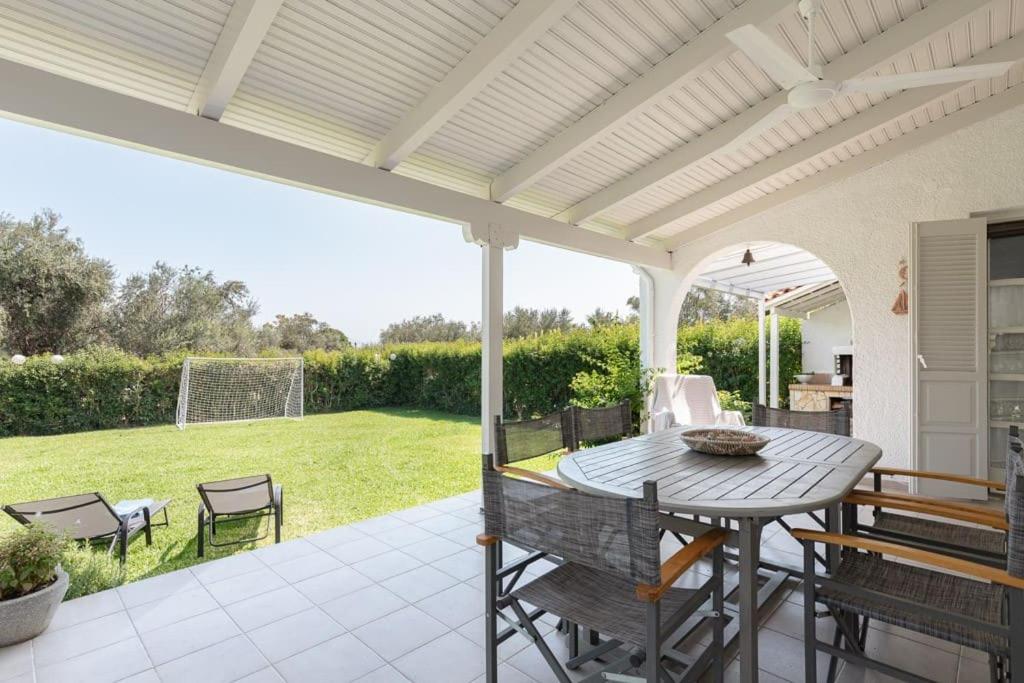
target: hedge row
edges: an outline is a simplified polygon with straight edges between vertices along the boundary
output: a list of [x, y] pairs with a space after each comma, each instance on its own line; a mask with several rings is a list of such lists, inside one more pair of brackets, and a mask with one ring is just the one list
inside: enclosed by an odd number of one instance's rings
[[[95, 348], [68, 355], [61, 365], [44, 356], [30, 358], [23, 366], [0, 362], [0, 435], [34, 435], [173, 423], [183, 355], [141, 359], [110, 348]], [[480, 346], [475, 342], [415, 344], [329, 352], [317, 351], [305, 353], [305, 411], [310, 414], [389, 406], [429, 409], [458, 414], [477, 414], [480, 403]], [[620, 326], [547, 335], [505, 343], [505, 391], [507, 416], [524, 416], [546, 413], [574, 402], [586, 405], [640, 397], [637, 326]], [[747, 398], [756, 394], [756, 324], [750, 320], [706, 324], [679, 330], [680, 370], [713, 374], [719, 387]], [[797, 324], [782, 325], [782, 376], [799, 371], [800, 336]]]

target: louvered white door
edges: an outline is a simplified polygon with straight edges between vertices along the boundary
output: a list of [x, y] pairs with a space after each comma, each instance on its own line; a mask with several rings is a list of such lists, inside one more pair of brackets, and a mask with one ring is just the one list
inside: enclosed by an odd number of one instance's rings
[[[916, 468], [979, 477], [987, 476], [987, 280], [986, 219], [965, 219], [915, 224], [914, 234], [915, 258], [912, 267], [911, 307], [913, 320], [916, 379]], [[917, 491], [926, 495], [961, 498], [981, 498], [986, 492], [973, 487], [921, 479], [917, 481]]]

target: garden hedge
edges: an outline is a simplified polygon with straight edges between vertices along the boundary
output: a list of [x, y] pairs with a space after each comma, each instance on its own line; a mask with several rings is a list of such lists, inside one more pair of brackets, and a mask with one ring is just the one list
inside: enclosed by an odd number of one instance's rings
[[[94, 348], [67, 355], [63, 363], [54, 364], [47, 355], [30, 358], [23, 366], [0, 361], [0, 436], [53, 434], [100, 429], [173, 423], [183, 354], [141, 359], [111, 348]], [[305, 411], [310, 414], [387, 406], [429, 409], [458, 414], [478, 414], [480, 402], [480, 344], [468, 342], [412, 344], [305, 354]], [[506, 414], [515, 417], [546, 413], [573, 402], [585, 405], [614, 402], [629, 396], [639, 408], [641, 391], [637, 325], [618, 325], [595, 330], [585, 329], [505, 342], [505, 380]], [[718, 388], [733, 393], [733, 400], [756, 395], [757, 332], [754, 320], [705, 323], [679, 331], [679, 371], [714, 375]], [[782, 320], [781, 377], [799, 372], [801, 339], [797, 321]]]

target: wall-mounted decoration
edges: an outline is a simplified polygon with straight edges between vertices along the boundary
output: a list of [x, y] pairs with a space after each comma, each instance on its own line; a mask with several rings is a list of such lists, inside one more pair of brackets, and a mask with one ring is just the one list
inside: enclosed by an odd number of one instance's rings
[[906, 315], [909, 311], [907, 287], [908, 275], [908, 267], [906, 259], [901, 259], [898, 266], [899, 291], [891, 309], [894, 314], [899, 315]]

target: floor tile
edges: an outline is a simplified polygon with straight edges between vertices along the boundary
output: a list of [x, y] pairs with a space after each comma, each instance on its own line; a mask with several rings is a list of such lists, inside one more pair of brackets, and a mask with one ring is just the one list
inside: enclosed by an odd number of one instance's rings
[[178, 594], [201, 587], [199, 582], [189, 569], [185, 569], [168, 573], [119, 586], [116, 590], [124, 605], [128, 608], [148, 602]]
[[244, 553], [210, 561], [191, 567], [191, 571], [202, 584], [207, 585], [242, 575], [243, 574], [264, 569], [266, 565], [248, 553]]
[[204, 588], [200, 587], [195, 589], [146, 603], [129, 609], [128, 613], [137, 631], [143, 633], [219, 608], [219, 604]]
[[322, 604], [370, 585], [372, 581], [362, 574], [349, 567], [344, 567], [310, 578], [295, 584], [294, 587], [316, 604]]
[[334, 683], [348, 683], [384, 666], [385, 662], [369, 648], [351, 634], [345, 634], [308, 649], [277, 664], [277, 669], [289, 683], [308, 683], [314, 681], [330, 681]]
[[120, 680], [119, 683], [161, 683], [158, 675], [154, 669], [150, 668], [139, 673]]
[[416, 526], [432, 533], [438, 534], [455, 530], [460, 528], [466, 526], [466, 520], [462, 518], [447, 514], [441, 516], [435, 517], [416, 523]]
[[272, 566], [297, 559], [318, 552], [318, 548], [307, 540], [300, 538], [258, 548], [252, 552], [253, 556], [268, 565]]
[[393, 666], [414, 683], [469, 683], [484, 672], [484, 652], [479, 646], [455, 632], [450, 632], [393, 661]]
[[[536, 681], [517, 669], [506, 663], [501, 663], [498, 667], [498, 680], [502, 683], [536, 683]], [[483, 674], [475, 680], [474, 683], [486, 683], [486, 678]]]
[[387, 661], [393, 661], [398, 657], [409, 652], [447, 632], [448, 628], [440, 622], [414, 607], [410, 606], [356, 629], [352, 633]]
[[337, 559], [347, 564], [352, 564], [388, 552], [393, 549], [388, 544], [371, 537], [365, 537], [340, 544], [329, 549], [328, 552]]
[[30, 641], [5, 647], [0, 649], [0, 681], [5, 681], [27, 673], [31, 676], [33, 664], [32, 643]]
[[403, 573], [380, 582], [380, 585], [389, 590], [408, 602], [414, 602], [435, 594], [458, 583], [457, 579], [439, 570], [429, 566], [420, 566], [408, 572]]
[[136, 633], [126, 612], [118, 612], [107, 616], [56, 631], [43, 633], [33, 641], [34, 662], [37, 667], [49, 665], [134, 637]]
[[154, 665], [162, 664], [226, 640], [239, 634], [239, 629], [226, 613], [218, 609], [142, 634], [141, 638]]
[[290, 615], [308, 609], [314, 605], [311, 601], [294, 588], [290, 586], [226, 606], [225, 610], [243, 631], [249, 631]]
[[54, 631], [114, 613], [124, 609], [123, 604], [116, 590], [107, 590], [61, 603], [54, 617], [48, 627], [46, 631]]
[[458, 584], [417, 602], [415, 606], [451, 628], [456, 628], [471, 621], [483, 613], [485, 604], [485, 597], [483, 593], [467, 584]]
[[[484, 616], [480, 615], [457, 629], [457, 632], [475, 643], [482, 648], [486, 645]], [[501, 644], [498, 649], [499, 659], [504, 661], [522, 650], [528, 646], [533, 647], [532, 642], [528, 640], [522, 635], [517, 633]], [[543, 634], [551, 630], [540, 629]], [[499, 630], [505, 626], [499, 625]]]
[[250, 632], [249, 636], [252, 641], [268, 660], [275, 663], [344, 633], [345, 629], [318, 608], [313, 608], [279, 620]]
[[366, 536], [364, 533], [347, 525], [332, 529], [309, 536], [306, 540], [322, 549], [329, 549], [341, 544], [362, 538]]
[[463, 551], [464, 547], [455, 542], [436, 535], [432, 535], [424, 540], [402, 547], [402, 551], [423, 562], [428, 563]]
[[434, 561], [430, 565], [453, 576], [461, 581], [467, 580], [483, 573], [484, 569], [484, 561], [482, 556], [478, 553], [468, 549], [464, 549], [457, 553]]
[[444, 512], [448, 512], [465, 508], [475, 504], [479, 505], [479, 499], [475, 500], [467, 500], [461, 496], [455, 496], [428, 503], [429, 506]]
[[381, 581], [420, 566], [420, 562], [414, 558], [396, 549], [352, 565], [356, 570], [375, 581]]
[[377, 619], [406, 607], [407, 603], [393, 593], [378, 585], [374, 584], [321, 605], [322, 609], [348, 630], [352, 630]]
[[[402, 548], [434, 537], [434, 534], [415, 525], [407, 524], [396, 528], [376, 534], [376, 539], [396, 548]], [[438, 518], [432, 518], [424, 521], [430, 521]]]
[[482, 531], [482, 526], [478, 524], [470, 524], [450, 531], [439, 534], [441, 536], [459, 544], [466, 548], [479, 552], [480, 548], [476, 542], [476, 538]]
[[260, 569], [214, 583], [208, 584], [207, 589], [214, 598], [222, 605], [226, 605], [269, 592], [287, 586], [287, 582], [269, 568], [264, 567]]
[[442, 511], [428, 505], [420, 505], [420, 506], [409, 508], [392, 513], [392, 516], [408, 523], [412, 523], [420, 521], [443, 514]]
[[269, 663], [244, 635], [236, 637], [190, 654], [157, 667], [157, 671], [162, 683], [229, 683], [268, 667]]
[[340, 568], [344, 566], [342, 562], [323, 551], [317, 549], [315, 553], [277, 564], [272, 567], [274, 571], [288, 582], [293, 584], [302, 580]]
[[390, 665], [387, 665], [376, 670], [365, 676], [358, 679], [357, 683], [410, 683], [408, 679]]
[[957, 683], [975, 683], [979, 681], [985, 681], [989, 679], [989, 666], [987, 662], [982, 662], [972, 659], [960, 658], [957, 675]]
[[274, 668], [268, 667], [239, 679], [236, 683], [283, 683], [284, 679], [280, 675]]
[[406, 525], [407, 523], [402, 520], [392, 516], [385, 515], [380, 517], [372, 518], [360, 521], [350, 525], [355, 529], [369, 535], [374, 535]]
[[868, 657], [882, 661], [890, 665], [907, 670], [917, 675], [939, 683], [955, 683], [959, 656], [955, 654], [885, 632], [869, 629], [865, 652]]
[[71, 680], [77, 683], [96, 683], [119, 680], [151, 668], [151, 663], [143, 646], [138, 638], [130, 638], [59, 662], [41, 666], [37, 660], [36, 683], [66, 683]]

